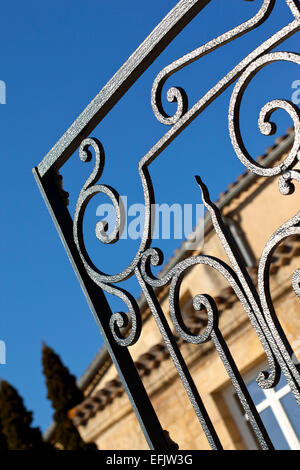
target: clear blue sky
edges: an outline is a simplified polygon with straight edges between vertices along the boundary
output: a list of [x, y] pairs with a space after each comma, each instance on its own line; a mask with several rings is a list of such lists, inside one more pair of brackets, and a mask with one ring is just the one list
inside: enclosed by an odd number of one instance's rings
[[[102, 340], [34, 181], [31, 170], [49, 150], [88, 103], [176, 2], [171, 0], [143, 2], [137, 0], [108, 2], [101, 0], [54, 0], [50, 2], [13, 0], [2, 4], [0, 33], [1, 57], [0, 78], [7, 84], [7, 105], [0, 105], [1, 203], [1, 288], [0, 337], [7, 345], [7, 365], [0, 365], [0, 375], [18, 388], [28, 408], [34, 411], [35, 422], [45, 430], [51, 420], [52, 413], [41, 372], [41, 345], [44, 340], [57, 351], [74, 374], [81, 375], [101, 346]], [[137, 173], [137, 162], [167, 129], [155, 119], [150, 104], [151, 85], [157, 73], [170, 62], [251, 16], [256, 12], [263, 1], [247, 2], [240, 0], [212, 0], [211, 5], [187, 27], [160, 57], [93, 133], [101, 140], [106, 151], [107, 163], [101, 182], [114, 186], [121, 194], [128, 194], [129, 202], [143, 202], [142, 193]], [[232, 150], [228, 134], [226, 116], [230, 94], [230, 89], [187, 129], [150, 167], [158, 202], [174, 202], [201, 203], [199, 191], [192, 176], [199, 173], [210, 188], [213, 199], [244, 169]], [[283, 0], [278, 0], [274, 13], [265, 25], [249, 35], [186, 68], [171, 79], [169, 83], [184, 87], [193, 103], [249, 51], [292, 18]], [[291, 82], [300, 78], [300, 70], [295, 65], [275, 64], [262, 71], [248, 88], [242, 110], [242, 127], [247, 129], [246, 143], [253, 155], [260, 155], [275, 139], [260, 135], [257, 126], [258, 112], [268, 99], [291, 98]], [[137, 245], [132, 242], [103, 248], [94, 238], [95, 201], [88, 210], [86, 229], [88, 246], [93, 257], [104, 270], [115, 271], [129, 263]], [[89, 167], [78, 161], [75, 154], [64, 170], [65, 188], [71, 192], [71, 211], [74, 206], [78, 192], [89, 172]], [[277, 112], [278, 136], [292, 123], [283, 113]], [[299, 50], [299, 38], [294, 37], [280, 46], [280, 50]], [[179, 243], [173, 240], [163, 245], [167, 259]], [[140, 292], [132, 280], [129, 284], [135, 294]]]

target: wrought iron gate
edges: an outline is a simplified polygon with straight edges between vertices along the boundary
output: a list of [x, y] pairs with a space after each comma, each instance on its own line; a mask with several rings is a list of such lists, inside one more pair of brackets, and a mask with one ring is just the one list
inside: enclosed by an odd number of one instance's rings
[[[270, 119], [276, 109], [286, 110], [294, 122], [294, 138], [292, 147], [284, 161], [273, 168], [262, 166], [252, 158], [246, 149], [240, 132], [239, 119], [241, 101], [246, 88], [258, 71], [272, 62], [287, 61], [300, 65], [300, 56], [291, 52], [270, 52], [277, 46], [300, 30], [300, 5], [298, 0], [264, 0], [254, 17], [168, 65], [156, 76], [151, 93], [151, 104], [156, 118], [169, 129], [139, 161], [138, 170], [144, 193], [146, 212], [142, 241], [134, 258], [126, 269], [115, 275], [107, 275], [94, 265], [87, 253], [83, 239], [83, 220], [88, 202], [98, 193], [105, 193], [114, 204], [116, 215], [115, 229], [108, 239], [104, 231], [97, 232], [97, 238], [104, 243], [112, 243], [118, 240], [123, 215], [119, 203], [119, 195], [112, 187], [98, 183], [104, 167], [104, 151], [100, 142], [89, 135], [105, 116], [178, 33], [213, 0], [180, 0], [86, 108], [56, 144], [33, 171], [36, 180], [100, 330], [141, 426], [150, 448], [168, 450], [175, 448], [162, 428], [131, 358], [128, 347], [138, 341], [141, 330], [141, 317], [137, 303], [133, 296], [117, 284], [135, 274], [197, 416], [212, 449], [222, 449], [221, 444], [186, 364], [155, 294], [155, 288], [169, 284], [170, 315], [176, 331], [185, 341], [196, 344], [212, 341], [234, 386], [236, 393], [262, 449], [272, 449], [272, 444], [218, 326], [218, 311], [214, 301], [209, 295], [197, 295], [193, 300], [194, 309], [206, 308], [208, 319], [206, 329], [198, 335], [191, 334], [184, 325], [179, 305], [179, 287], [187, 269], [198, 264], [207, 265], [223, 275], [235, 292], [250, 320], [268, 359], [268, 370], [261, 372], [257, 380], [261, 388], [272, 388], [279, 382], [280, 374], [284, 374], [298, 404], [300, 406], [300, 368], [292, 358], [293, 352], [279, 324], [269, 294], [269, 271], [272, 253], [285, 238], [300, 233], [300, 212], [277, 229], [266, 244], [258, 267], [258, 290], [254, 285], [223, 222], [218, 207], [211, 202], [208, 191], [201, 179], [197, 177], [203, 200], [210, 214], [214, 227], [230, 261], [230, 265], [207, 255], [194, 256], [180, 262], [161, 278], [155, 278], [150, 269], [162, 263], [162, 252], [152, 247], [151, 207], [154, 202], [154, 195], [148, 167], [151, 163], [206, 107], [235, 82], [230, 102], [228, 115], [230, 136], [236, 155], [250, 172], [268, 178], [278, 175], [280, 192], [285, 196], [293, 191], [293, 181], [300, 182], [300, 174], [294, 167], [299, 158], [300, 136], [300, 115], [297, 106], [287, 100], [275, 100], [267, 103], [261, 111], [259, 119], [260, 132], [271, 136], [275, 131]], [[165, 82], [173, 73], [261, 25], [271, 14], [277, 1], [285, 3], [291, 12], [291, 22], [270, 37], [242, 60], [195, 104], [189, 109], [185, 90], [171, 87], [167, 93], [168, 100], [177, 102], [177, 112], [170, 117], [163, 108], [162, 95]], [[59, 170], [78, 148], [81, 161], [88, 162], [94, 157], [94, 169], [82, 188], [78, 197], [74, 218], [72, 219], [59, 184]], [[128, 313], [112, 313], [103, 292], [118, 296], [127, 307]], [[293, 289], [300, 298], [300, 269], [293, 274]], [[130, 334], [124, 337], [120, 329], [130, 324]]]

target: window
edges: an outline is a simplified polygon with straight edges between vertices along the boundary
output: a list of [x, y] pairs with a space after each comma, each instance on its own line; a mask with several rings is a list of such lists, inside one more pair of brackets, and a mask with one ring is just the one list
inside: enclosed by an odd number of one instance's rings
[[[300, 450], [300, 409], [297, 404], [286, 381], [284, 376], [282, 376], [280, 382], [274, 389], [266, 390], [261, 389], [257, 384], [255, 380], [259, 371], [263, 370], [266, 367], [262, 366], [244, 378], [246, 384], [249, 392], [257, 409], [276, 450]], [[225, 391], [224, 396], [226, 401], [247, 448], [254, 450], [259, 448], [254, 434], [249, 424], [246, 416], [236, 396], [234, 389], [231, 387]]]

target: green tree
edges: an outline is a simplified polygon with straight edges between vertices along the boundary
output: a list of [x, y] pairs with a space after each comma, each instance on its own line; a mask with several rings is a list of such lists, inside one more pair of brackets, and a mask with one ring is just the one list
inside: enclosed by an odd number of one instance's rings
[[66, 366], [62, 362], [59, 356], [47, 345], [43, 344], [42, 356], [43, 372], [45, 376], [48, 393], [47, 398], [51, 400], [54, 411], [53, 417], [55, 421], [56, 425], [54, 436], [54, 440], [61, 445], [64, 450], [97, 450], [95, 444], [88, 444], [83, 441], [78, 431], [68, 416], [68, 411], [78, 404], [84, 399], [83, 392], [77, 387], [75, 377], [71, 374]]
[[41, 432], [39, 428], [31, 426], [32, 420], [32, 413], [25, 408], [23, 400], [15, 388], [3, 379], [0, 386], [0, 418], [2, 438], [0, 441], [0, 446], [9, 450], [45, 450], [50, 449], [50, 445], [43, 441]]
[[6, 438], [4, 434], [3, 433], [1, 423], [0, 421], [0, 451], [4, 451], [8, 450], [8, 448]]

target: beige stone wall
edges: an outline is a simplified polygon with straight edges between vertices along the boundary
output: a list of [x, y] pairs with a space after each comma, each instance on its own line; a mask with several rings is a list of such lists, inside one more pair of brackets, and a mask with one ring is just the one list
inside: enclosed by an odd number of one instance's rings
[[[172, 361], [169, 359], [162, 362], [160, 366], [143, 379], [145, 386], [164, 429], [168, 430], [172, 439], [180, 444], [180, 449], [209, 449], [208, 443], [185, 392]], [[210, 417], [225, 449], [243, 449], [244, 444], [223, 398], [223, 391], [231, 385], [226, 371], [212, 344], [207, 343], [203, 345], [183, 345], [182, 351]], [[225, 213], [238, 218], [245, 235], [258, 259], [267, 240], [280, 225], [297, 212], [296, 196], [283, 196], [279, 194], [276, 180], [266, 186], [260, 178], [257, 183], [235, 200], [226, 208]], [[147, 449], [146, 443], [126, 395], [123, 394], [95, 416], [89, 420], [87, 425], [79, 429], [85, 441], [95, 441], [100, 449]], [[258, 364], [266, 359], [262, 346], [240, 303], [236, 303], [221, 315], [220, 328], [241, 373], [245, 374]], [[295, 257], [287, 266], [283, 266], [271, 279], [272, 296], [277, 314], [283, 328], [291, 344], [300, 339], [300, 320], [299, 301], [291, 287], [291, 275], [299, 266], [299, 257]], [[181, 289], [182, 298], [206, 292], [213, 297], [228, 285], [226, 280], [212, 269], [204, 266], [197, 266], [184, 277]], [[143, 325], [141, 339], [130, 348], [134, 361], [156, 343], [161, 342], [161, 336], [152, 316]], [[228, 262], [227, 258], [215, 232], [211, 231], [206, 238], [203, 252]], [[102, 388], [105, 383], [116, 376], [116, 370], [112, 366], [97, 386], [96, 390]], [[168, 298], [161, 303], [165, 314], [169, 320]]]
[[225, 209], [224, 214], [236, 214], [240, 225], [247, 238], [252, 249], [258, 259], [261, 255], [262, 251], [267, 241], [270, 237], [282, 224], [295, 215], [296, 215], [299, 209], [299, 196], [296, 191], [291, 195], [283, 196], [278, 189], [278, 177], [267, 180], [261, 177], [247, 192], [242, 193], [239, 197], [234, 199]]
[[[177, 442], [182, 450], [199, 449], [210, 449], [207, 441], [171, 360], [165, 361], [147, 377], [144, 378], [144, 383], [163, 427], [168, 430], [172, 439]], [[223, 364], [214, 349], [209, 344], [200, 346], [192, 345], [185, 345], [182, 350], [195, 382], [208, 413], [225, 449], [244, 449], [244, 444], [224, 400], [222, 393], [231, 383]], [[87, 427], [81, 427], [80, 431], [85, 440], [96, 442], [100, 449], [147, 449], [146, 443], [128, 399], [125, 394], [89, 420]], [[265, 361], [265, 355], [257, 336], [237, 303], [234, 308], [225, 314], [221, 323], [221, 329], [224, 334], [231, 352], [241, 372], [245, 374], [255, 366]], [[297, 301], [292, 291], [287, 294], [284, 302], [280, 302], [276, 305], [278, 314], [283, 326], [287, 326], [285, 322], [287, 306], [289, 307], [288, 324], [298, 320], [299, 316]], [[300, 337], [300, 325], [292, 333], [288, 330], [288, 335], [291, 342]], [[236, 327], [234, 335], [229, 332], [232, 314], [235, 318]]]

